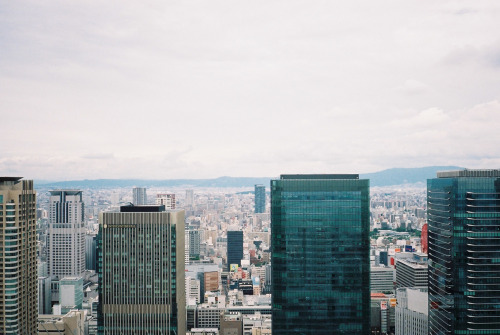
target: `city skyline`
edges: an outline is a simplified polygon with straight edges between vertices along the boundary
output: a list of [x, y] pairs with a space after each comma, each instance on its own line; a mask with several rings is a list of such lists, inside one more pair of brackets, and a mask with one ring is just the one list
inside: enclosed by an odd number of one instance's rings
[[367, 1], [345, 3], [293, 1], [237, 3], [216, 0], [209, 3], [190, 1], [179, 3], [153, 2], [146, 4], [127, 1], [101, 4], [84, 1], [38, 3], [27, 1], [3, 4], [0, 19], [2, 54], [0, 58], [0, 112], [3, 132], [8, 144], [0, 147], [0, 169], [4, 175], [28, 176], [33, 179], [64, 180], [106, 178], [208, 178], [226, 175], [277, 176], [282, 173], [370, 172], [398, 166], [455, 165], [473, 168], [497, 168], [500, 164], [500, 93], [500, 41], [494, 32], [500, 30], [500, 4], [496, 1], [389, 2], [387, 6]]

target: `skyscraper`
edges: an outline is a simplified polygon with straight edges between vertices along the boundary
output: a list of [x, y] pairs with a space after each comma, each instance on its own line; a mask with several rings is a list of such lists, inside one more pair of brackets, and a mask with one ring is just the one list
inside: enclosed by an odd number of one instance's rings
[[230, 271], [231, 264], [236, 264], [241, 267], [241, 261], [243, 257], [243, 231], [227, 231], [227, 270]]
[[429, 179], [427, 184], [429, 269], [429, 334], [500, 334], [500, 170], [464, 170], [458, 171], [438, 172], [437, 178]]
[[38, 283], [36, 251], [36, 194], [33, 187], [33, 180], [23, 180], [19, 177], [0, 177], [0, 334], [12, 335], [23, 334], [37, 334], [37, 287]]
[[280, 180], [271, 180], [272, 315], [273, 319], [272, 328], [273, 335], [288, 334], [370, 334], [370, 290], [369, 236], [369, 180], [360, 180], [358, 175], [329, 175], [281, 175]]
[[134, 187], [133, 190], [133, 203], [135, 206], [146, 205], [147, 203], [147, 197], [146, 188], [142, 187]]
[[175, 209], [176, 207], [176, 205], [175, 194], [161, 193], [162, 194], [157, 194], [156, 200], [156, 204], [159, 205], [164, 205], [166, 210]]
[[266, 206], [265, 205], [266, 197], [265, 190], [265, 186], [263, 185], [255, 185], [255, 213], [265, 213]]
[[56, 190], [50, 191], [49, 208], [48, 250], [48, 265], [49, 275], [54, 279], [59, 279], [69, 276], [81, 276], [85, 270], [85, 237], [84, 212], [84, 205], [82, 199], [82, 192], [78, 190]]
[[98, 333], [102, 335], [136, 335], [185, 334], [184, 237], [184, 211], [164, 212], [164, 206], [121, 206], [121, 213], [102, 213], [100, 219], [100, 228], [98, 238], [98, 264], [99, 288]]

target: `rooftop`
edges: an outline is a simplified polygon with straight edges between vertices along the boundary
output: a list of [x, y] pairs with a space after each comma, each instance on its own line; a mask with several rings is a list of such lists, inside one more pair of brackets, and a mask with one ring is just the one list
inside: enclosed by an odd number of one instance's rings
[[328, 179], [359, 179], [359, 174], [282, 174], [279, 179], [299, 179], [299, 180], [303, 179], [307, 180], [308, 179], [317, 179], [321, 180]]
[[464, 169], [466, 170], [445, 171], [437, 172], [437, 177], [440, 178], [444, 178], [467, 177], [500, 177], [500, 169]]

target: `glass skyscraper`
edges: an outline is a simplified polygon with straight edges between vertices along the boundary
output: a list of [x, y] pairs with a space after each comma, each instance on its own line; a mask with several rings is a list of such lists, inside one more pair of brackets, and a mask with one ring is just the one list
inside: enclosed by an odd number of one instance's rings
[[266, 186], [259, 184], [255, 185], [255, 193], [254, 191], [255, 199], [255, 213], [265, 213], [266, 206], [265, 205], [266, 200], [265, 187]]
[[282, 175], [280, 179], [271, 181], [271, 230], [272, 270], [272, 335], [291, 334], [352, 334], [364, 335], [370, 332], [369, 196], [369, 180], [360, 180], [358, 175]]
[[241, 267], [241, 261], [243, 257], [243, 231], [227, 231], [227, 269], [229, 272], [232, 264], [236, 264]]
[[461, 171], [439, 172], [437, 178], [428, 180], [427, 186], [428, 218], [429, 282], [429, 334], [500, 334], [500, 170], [465, 170]]

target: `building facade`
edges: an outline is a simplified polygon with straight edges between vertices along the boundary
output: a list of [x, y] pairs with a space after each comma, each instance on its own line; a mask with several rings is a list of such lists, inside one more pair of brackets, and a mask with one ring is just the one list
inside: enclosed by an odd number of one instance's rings
[[368, 334], [370, 330], [370, 290], [369, 231], [369, 180], [359, 180], [359, 175], [282, 175], [280, 180], [271, 180], [272, 319], [272, 335], [289, 334]]
[[428, 296], [427, 289], [399, 288], [396, 291], [397, 306], [396, 304], [396, 315], [395, 322], [396, 320], [395, 335], [428, 335]]
[[49, 275], [54, 280], [69, 276], [81, 276], [85, 270], [85, 239], [86, 231], [84, 223], [84, 204], [82, 200], [82, 192], [78, 190], [55, 190], [50, 192], [49, 207], [48, 251], [48, 256], [47, 260]]
[[415, 260], [406, 259], [402, 259], [397, 261], [396, 266], [396, 284], [398, 288], [403, 288], [407, 287], [412, 288], [428, 288], [428, 266], [427, 262], [419, 262]]
[[146, 205], [147, 203], [147, 195], [146, 188], [142, 187], [134, 187], [133, 190], [133, 204], [136, 206]]
[[427, 181], [429, 273], [429, 334], [500, 334], [500, 176], [500, 170], [464, 170], [461, 171], [438, 172], [437, 177]]
[[394, 293], [394, 268], [390, 267], [371, 267], [370, 278], [370, 291], [373, 292]]
[[102, 213], [100, 219], [100, 230], [98, 236], [98, 264], [99, 286], [98, 335], [124, 335], [185, 334], [185, 308], [184, 229], [184, 211], [164, 212], [164, 206], [122, 206], [119, 213]]
[[0, 318], [0, 334], [11, 335], [24, 334], [33, 335], [37, 333], [37, 287], [38, 283], [36, 249], [37, 244], [36, 231], [36, 194], [31, 180], [23, 180], [19, 177], [0, 177]]
[[227, 231], [227, 271], [230, 271], [231, 264], [241, 266], [241, 261], [243, 257], [243, 231]]
[[265, 187], [264, 185], [255, 185], [255, 213], [265, 213], [266, 208], [265, 203], [266, 205], [266, 200]]
[[160, 193], [162, 194], [157, 194], [156, 200], [156, 204], [159, 205], [164, 205], [166, 210], [171, 210], [176, 209], [176, 203], [175, 194], [165, 193]]

